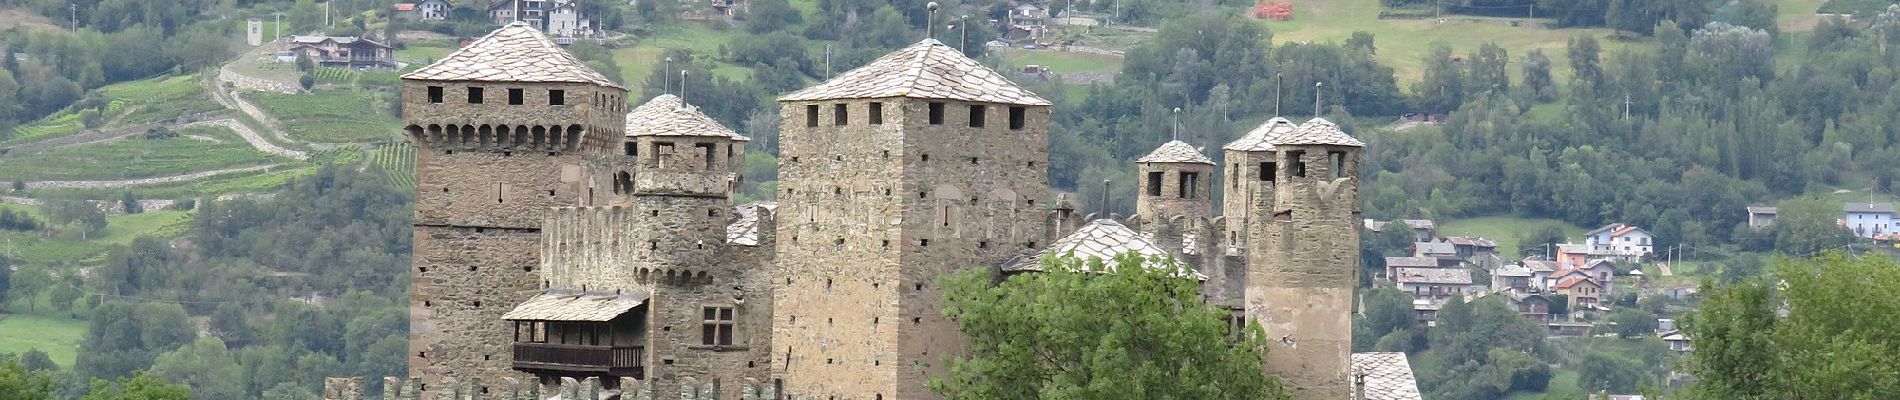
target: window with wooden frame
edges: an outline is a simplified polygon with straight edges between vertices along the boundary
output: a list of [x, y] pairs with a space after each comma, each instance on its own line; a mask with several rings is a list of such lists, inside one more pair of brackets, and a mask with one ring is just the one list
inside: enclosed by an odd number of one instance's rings
[[735, 325], [734, 308], [727, 306], [708, 306], [703, 308], [702, 345], [715, 346], [733, 346]]

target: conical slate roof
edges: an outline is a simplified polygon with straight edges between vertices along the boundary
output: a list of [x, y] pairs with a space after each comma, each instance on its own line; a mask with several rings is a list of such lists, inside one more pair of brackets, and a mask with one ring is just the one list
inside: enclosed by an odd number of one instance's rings
[[[1042, 259], [1046, 257], [1063, 257], [1072, 255], [1083, 260], [1098, 258], [1104, 261], [1105, 272], [1114, 272], [1116, 257], [1133, 251], [1148, 260], [1142, 265], [1147, 268], [1173, 268], [1164, 262], [1170, 256], [1167, 251], [1154, 244], [1146, 236], [1112, 220], [1100, 219], [1091, 222], [1069, 235], [1056, 241], [1035, 255], [1015, 260], [1004, 267], [1004, 271], [1042, 271]], [[1189, 274], [1198, 279], [1205, 279], [1204, 275], [1188, 270]]]
[[933, 39], [925, 39], [915, 44], [896, 51], [824, 82], [781, 97], [779, 101], [804, 101], [901, 97], [1009, 104], [1045, 106], [1052, 103], [1016, 85], [1001, 74], [965, 56], [960, 52]]
[[1135, 160], [1139, 163], [1196, 163], [1214, 165], [1214, 162], [1189, 144], [1178, 140], [1165, 143], [1147, 155]]
[[749, 141], [746, 137], [738, 135], [715, 120], [701, 112], [695, 107], [687, 104], [679, 97], [669, 94], [663, 94], [635, 108], [625, 116], [626, 130], [627, 136], [675, 136], [724, 137], [739, 141]]
[[593, 84], [617, 88], [623, 88], [590, 68], [556, 44], [540, 31], [523, 22], [513, 22], [451, 53], [432, 64], [402, 76], [403, 79], [446, 81], [509, 82], [552, 82]]
[[1236, 140], [1224, 146], [1225, 150], [1248, 151], [1272, 151], [1271, 138], [1288, 133], [1299, 127], [1286, 118], [1275, 117], [1262, 124]]
[[1276, 136], [1270, 139], [1271, 144], [1276, 146], [1285, 145], [1328, 145], [1358, 147], [1363, 147], [1365, 143], [1361, 142], [1342, 131], [1337, 125], [1325, 119], [1316, 117], [1303, 124], [1290, 133]]

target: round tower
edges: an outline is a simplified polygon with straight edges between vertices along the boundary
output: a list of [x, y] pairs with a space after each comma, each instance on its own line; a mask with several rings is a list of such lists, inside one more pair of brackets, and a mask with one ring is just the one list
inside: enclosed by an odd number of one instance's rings
[[1222, 203], [1222, 215], [1227, 218], [1221, 244], [1230, 249], [1245, 251], [1250, 224], [1255, 220], [1251, 216], [1258, 213], [1254, 209], [1260, 198], [1271, 198], [1278, 168], [1277, 155], [1269, 139], [1295, 130], [1298, 126], [1285, 118], [1275, 117], [1255, 128], [1236, 140], [1224, 146], [1224, 161], [1228, 164], [1225, 175], [1227, 187]]
[[1209, 217], [1212, 211], [1211, 190], [1211, 179], [1215, 164], [1198, 150], [1184, 142], [1175, 139], [1162, 145], [1147, 155], [1136, 160], [1141, 193], [1137, 197], [1137, 214], [1150, 223], [1143, 225], [1151, 227], [1178, 217], [1191, 221], [1196, 221]]
[[1245, 293], [1245, 312], [1249, 319], [1260, 323], [1274, 348], [1266, 366], [1267, 372], [1280, 377], [1295, 391], [1295, 399], [1346, 399], [1351, 387], [1348, 376], [1352, 329], [1350, 319], [1359, 266], [1359, 202], [1358, 193], [1359, 151], [1365, 146], [1329, 121], [1316, 118], [1284, 134], [1271, 136], [1273, 189], [1269, 198], [1254, 199], [1265, 206], [1247, 216], [1255, 222], [1250, 227], [1249, 267]]

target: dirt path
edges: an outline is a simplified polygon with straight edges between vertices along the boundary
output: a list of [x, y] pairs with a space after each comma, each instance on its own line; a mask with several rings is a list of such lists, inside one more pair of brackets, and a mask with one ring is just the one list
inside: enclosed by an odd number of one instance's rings
[[262, 170], [275, 167], [278, 165], [263, 165], [207, 171], [181, 175], [121, 180], [91, 181], [26, 181], [25, 185], [27, 189], [58, 188], [83, 189], [111, 188], [163, 183], [173, 183], [200, 179], [227, 173]]
[[307, 153], [278, 146], [266, 140], [248, 126], [234, 119], [227, 118], [217, 120], [196, 122], [184, 126], [196, 126], [205, 125], [226, 127], [235, 132], [253, 147], [260, 151], [301, 161], [309, 159]]

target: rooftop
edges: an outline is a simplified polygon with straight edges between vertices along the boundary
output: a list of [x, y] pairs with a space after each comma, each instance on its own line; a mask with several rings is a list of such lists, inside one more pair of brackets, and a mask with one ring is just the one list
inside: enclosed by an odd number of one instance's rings
[[1522, 265], [1514, 264], [1507, 264], [1500, 267], [1493, 273], [1495, 276], [1508, 277], [1528, 277], [1532, 275], [1532, 272], [1530, 268]]
[[1472, 283], [1470, 271], [1462, 268], [1396, 268], [1394, 273], [1396, 281], [1400, 283], [1441, 284], [1468, 285]]
[[1777, 207], [1755, 206], [1746, 207], [1747, 212], [1751, 214], [1776, 214], [1778, 211]]
[[1196, 163], [1210, 165], [1214, 165], [1213, 161], [1204, 155], [1197, 149], [1187, 143], [1177, 140], [1173, 140], [1162, 145], [1147, 155], [1135, 160], [1139, 163]]
[[1437, 257], [1385, 257], [1386, 266], [1391, 267], [1413, 267], [1434, 268], [1439, 266]]
[[1364, 395], [1363, 400], [1422, 400], [1422, 396], [1417, 386], [1416, 379], [1411, 370], [1406, 354], [1401, 352], [1370, 352], [1350, 354], [1350, 368], [1355, 381], [1356, 392], [1363, 390]]
[[1364, 147], [1363, 143], [1345, 133], [1334, 123], [1323, 118], [1316, 118], [1312, 119], [1290, 132], [1270, 138], [1269, 142], [1274, 146], [1293, 145], [1324, 145], [1358, 147]]
[[739, 245], [752, 246], [759, 246], [759, 231], [758, 222], [761, 217], [758, 210], [762, 208], [768, 212], [775, 211], [777, 206], [775, 201], [759, 201], [740, 205], [735, 207], [738, 218], [733, 222], [727, 225], [727, 243]]
[[1895, 208], [1893, 203], [1846, 203], [1843, 210], [1848, 213], [1893, 213]]
[[1438, 255], [1455, 255], [1456, 251], [1455, 246], [1450, 243], [1434, 242], [1418, 242], [1414, 244], [1415, 246], [1415, 256]]
[[625, 293], [586, 292], [575, 290], [551, 289], [520, 304], [503, 316], [502, 320], [523, 321], [578, 321], [601, 322], [609, 321], [643, 303], [648, 297], [648, 293], [644, 291]]
[[1408, 219], [1402, 220], [1405, 224], [1414, 229], [1435, 229], [1435, 224], [1433, 220], [1427, 219]]
[[1581, 276], [1576, 277], [1572, 277], [1564, 279], [1556, 284], [1554, 287], [1560, 289], [1564, 289], [1587, 283], [1592, 286], [1599, 286], [1592, 280], [1587, 277]]
[[1015, 84], [999, 73], [965, 56], [960, 52], [933, 39], [925, 39], [917, 43], [883, 56], [863, 66], [843, 73], [827, 81], [781, 97], [779, 101], [805, 101], [901, 97], [1039, 106], [1049, 106], [1050, 102]]
[[543, 33], [524, 22], [514, 22], [492, 32], [449, 54], [432, 64], [402, 76], [403, 79], [446, 81], [566, 83], [590, 84], [625, 89], [589, 67], [556, 44]]
[[[1056, 241], [1034, 255], [1019, 258], [1005, 264], [1002, 270], [1013, 272], [1042, 270], [1042, 259], [1052, 256], [1058, 257], [1071, 256], [1084, 260], [1094, 258], [1103, 260], [1110, 273], [1116, 267], [1115, 258], [1132, 252], [1146, 259], [1143, 267], [1154, 268], [1174, 268], [1165, 261], [1171, 258], [1168, 252], [1153, 243], [1145, 236], [1115, 221], [1099, 218], [1082, 227], [1075, 232]], [[1198, 279], [1206, 279], [1200, 273], [1192, 273]]]
[[625, 116], [626, 136], [676, 136], [721, 137], [741, 141], [747, 141], [750, 139], [735, 133], [700, 111], [697, 107], [686, 104], [681, 98], [670, 94], [662, 94], [635, 108]]
[[1284, 118], [1276, 117], [1271, 119], [1245, 134], [1240, 138], [1222, 147], [1227, 150], [1246, 151], [1273, 151], [1274, 149], [1271, 143], [1271, 138], [1294, 131], [1298, 126]]

